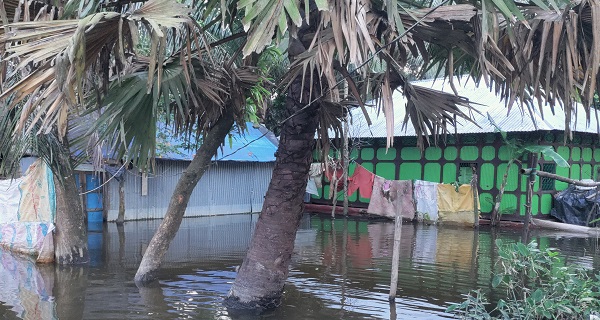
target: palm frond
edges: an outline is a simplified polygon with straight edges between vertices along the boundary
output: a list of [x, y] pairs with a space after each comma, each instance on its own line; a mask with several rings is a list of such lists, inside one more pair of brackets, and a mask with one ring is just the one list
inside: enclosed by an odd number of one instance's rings
[[[117, 68], [126, 63], [125, 52], [133, 52], [136, 46], [134, 34], [138, 34], [138, 23], [146, 26], [151, 33], [152, 49], [149, 58], [150, 75], [147, 90], [151, 90], [152, 79], [155, 75], [160, 78], [162, 74], [162, 60], [164, 59], [166, 30], [172, 28], [182, 30], [183, 27], [195, 27], [194, 22], [187, 16], [188, 8], [169, 0], [151, 0], [130, 15], [123, 15], [112, 12], [104, 12], [91, 15], [79, 20], [70, 20], [16, 23], [7, 26], [8, 31], [0, 37], [0, 43], [7, 48], [8, 58], [18, 57], [22, 60], [16, 66], [12, 76], [22, 68], [29, 65], [35, 66], [35, 70], [13, 86], [4, 91], [0, 99], [15, 95], [12, 106], [28, 98], [29, 108], [23, 112], [18, 130], [22, 129], [26, 119], [35, 113], [35, 121], [30, 124], [28, 131], [32, 129], [35, 122], [40, 121], [42, 125], [40, 129], [45, 131], [57, 124], [60, 138], [66, 134], [66, 115], [69, 109], [79, 104], [89, 83], [85, 82], [85, 75], [108, 72], [121, 73], [122, 69], [111, 70], [106, 68], [113, 56], [117, 61]], [[103, 54], [107, 49], [112, 55]]]
[[16, 108], [11, 110], [4, 108], [0, 111], [0, 176], [5, 176], [14, 177], [20, 169], [20, 163], [23, 157], [30, 156], [38, 156], [45, 162], [60, 179], [66, 175], [65, 168], [58, 164], [57, 157], [61, 154], [68, 154], [68, 151], [58, 138], [55, 130], [47, 133], [37, 135], [32, 133], [28, 134], [19, 133], [15, 135], [15, 130], [21, 117], [20, 113], [22, 109]]
[[586, 120], [590, 120], [590, 108], [599, 89], [600, 56], [593, 53], [600, 50], [600, 2], [585, 0], [572, 7], [568, 6], [558, 10], [547, 10], [537, 7], [522, 8], [526, 21], [502, 21], [502, 16], [496, 16], [495, 37], [485, 32], [483, 16], [477, 8], [464, 4], [462, 12], [457, 13], [449, 7], [440, 8], [425, 24], [414, 29], [415, 34], [450, 51], [457, 51], [461, 53], [460, 60], [453, 60], [454, 55], [438, 56], [436, 62], [440, 66], [447, 65], [450, 72], [465, 73], [467, 65], [468, 73], [477, 81], [483, 80], [495, 93], [504, 97], [509, 111], [515, 103], [524, 108], [533, 108], [535, 100], [542, 116], [548, 107], [553, 114], [561, 106], [566, 115], [565, 119], [566, 137], [570, 135], [570, 123], [576, 115], [575, 103], [581, 103], [584, 107]]
[[[102, 132], [98, 140], [110, 142], [107, 146], [112, 158], [132, 162], [137, 167], [143, 169], [148, 167], [155, 156], [157, 123], [163, 123], [173, 129], [174, 134], [200, 137], [212, 127], [225, 111], [233, 115], [239, 125], [245, 125], [245, 111], [246, 99], [250, 91], [262, 78], [254, 68], [213, 68], [208, 64], [202, 64], [194, 57], [191, 64], [194, 81], [189, 85], [185, 70], [177, 61], [165, 65], [162, 78], [154, 78], [154, 82], [161, 81], [160, 85], [154, 83], [152, 92], [148, 93], [146, 89], [149, 76], [149, 68], [139, 67], [139, 71], [124, 77], [119, 81], [113, 81], [99, 108], [95, 107], [95, 101], [90, 99], [86, 114], [101, 113], [93, 123], [81, 123], [89, 130], [77, 140], [77, 145], [80, 149], [85, 147], [89, 136], [102, 127]], [[138, 64], [143, 65], [140, 60]]]

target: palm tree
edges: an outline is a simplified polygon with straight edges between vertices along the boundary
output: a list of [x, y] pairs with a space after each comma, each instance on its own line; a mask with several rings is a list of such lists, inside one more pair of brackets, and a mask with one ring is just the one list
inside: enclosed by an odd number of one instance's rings
[[[41, 156], [52, 160], [50, 164], [58, 177], [55, 246], [56, 261], [61, 264], [87, 262], [87, 242], [83, 214], [73, 175], [74, 164], [70, 156], [71, 146], [67, 133], [70, 121], [80, 113], [87, 104], [100, 104], [112, 78], [120, 78], [128, 74], [128, 70], [135, 70], [132, 55], [138, 43], [139, 26], [146, 26], [146, 36], [150, 39], [150, 52], [143, 61], [149, 74], [144, 91], [153, 88], [154, 78], [161, 80], [168, 36], [186, 33], [184, 29], [196, 28], [196, 24], [188, 15], [188, 9], [181, 5], [162, 0], [148, 2], [129, 14], [113, 12], [101, 12], [78, 19], [26, 21], [5, 25], [4, 33], [0, 38], [5, 48], [6, 56], [3, 62], [9, 72], [3, 85], [7, 87], [0, 97], [8, 100], [5, 113], [9, 115], [9, 110], [18, 110], [19, 116], [12, 131], [14, 140], [33, 132], [43, 141], [51, 133], [59, 140], [59, 153], [48, 153]], [[187, 58], [181, 68], [192, 68], [192, 58]], [[43, 6], [37, 15], [44, 17], [43, 13], [56, 11]], [[180, 52], [182, 57], [190, 56], [184, 50]], [[52, 13], [49, 18], [56, 17]]]
[[[260, 89], [265, 82], [255, 65], [258, 56], [241, 60], [238, 50], [223, 49], [227, 46], [238, 47], [242, 33], [235, 29], [234, 21], [229, 17], [229, 30], [214, 32], [225, 21], [222, 16], [210, 12], [210, 6], [194, 13], [208, 19], [206, 25], [201, 27], [187, 15], [188, 9], [171, 1], [158, 0], [146, 3], [129, 14], [110, 12], [95, 13], [78, 20], [41, 21], [8, 25], [11, 31], [2, 39], [7, 45], [9, 53], [37, 66], [29, 76], [7, 89], [3, 96], [16, 96], [15, 103], [28, 99], [26, 105], [33, 104], [32, 108], [15, 108], [21, 112], [21, 121], [14, 131], [23, 130], [23, 124], [29, 121], [28, 133], [35, 123], [40, 131], [60, 127], [58, 136], [64, 141], [68, 139], [66, 122], [72, 114], [83, 116], [87, 121], [78, 121], [70, 126], [71, 131], [88, 132], [79, 136], [75, 144], [80, 148], [85, 147], [89, 137], [102, 129], [97, 141], [109, 141], [114, 158], [132, 163], [143, 170], [150, 167], [154, 156], [156, 140], [156, 124], [160, 121], [173, 126], [176, 132], [202, 137], [202, 143], [193, 160], [180, 179], [174, 191], [164, 220], [150, 243], [136, 276], [136, 282], [142, 284], [152, 280], [170, 243], [179, 227], [192, 191], [235, 122], [241, 131], [245, 128], [247, 112], [245, 106], [252, 99], [255, 107], [261, 107], [262, 95], [269, 92]], [[90, 125], [90, 120], [98, 111], [101, 115]], [[56, 107], [67, 115], [62, 119]], [[145, 25], [147, 30], [138, 30], [138, 25]], [[137, 41], [141, 37], [148, 37], [148, 41]]]
[[[305, 187], [316, 120], [320, 119], [318, 132], [326, 139], [330, 126], [336, 131], [345, 100], [362, 107], [365, 94], [381, 99], [383, 111], [387, 118], [388, 145], [392, 145], [393, 111], [390, 97], [393, 90], [399, 88], [407, 98], [407, 121], [413, 122], [421, 147], [432, 136], [447, 132], [446, 124], [454, 124], [454, 115], [468, 119], [456, 106], [468, 106], [468, 102], [458, 97], [412, 86], [402, 70], [411, 56], [422, 59], [425, 70], [436, 66], [445, 71], [451, 82], [455, 72], [469, 74], [477, 81], [481, 80], [505, 98], [509, 110], [517, 100], [525, 110], [532, 107], [534, 98], [551, 106], [562, 105], [570, 123], [574, 101], [582, 100], [588, 117], [593, 95], [597, 90], [600, 40], [600, 4], [589, 0], [573, 5], [554, 2], [534, 1], [535, 7], [511, 1], [486, 1], [434, 6], [430, 3], [411, 3], [402, 5], [396, 1], [282, 1], [256, 0], [244, 2], [239, 8], [245, 10], [248, 35], [245, 53], [261, 50], [276, 33], [280, 37], [287, 31], [290, 37], [288, 52], [293, 61], [287, 83], [289, 87], [287, 109], [290, 118], [282, 124], [282, 139], [273, 176], [251, 245], [226, 301], [230, 308], [261, 309], [278, 306], [287, 275], [297, 227], [303, 208], [301, 197]], [[337, 90], [339, 82], [344, 82], [353, 94], [347, 98]], [[269, 10], [256, 10], [266, 6]]]
[[[536, 0], [536, 7], [528, 7], [509, 0], [435, 6], [431, 3], [402, 3], [392, 0], [383, 2], [362, 0], [300, 1], [255, 0], [239, 2], [225, 2], [231, 9], [220, 13], [242, 10], [246, 16], [242, 20], [248, 35], [243, 51], [244, 57], [259, 52], [274, 39], [288, 38], [288, 55], [292, 64], [284, 83], [287, 87], [286, 110], [288, 116], [281, 125], [281, 142], [272, 179], [250, 248], [227, 299], [231, 307], [265, 308], [278, 305], [286, 278], [296, 232], [303, 209], [302, 198], [312, 154], [315, 131], [321, 136], [325, 153], [330, 130], [339, 135], [340, 122], [350, 104], [363, 107], [366, 98], [378, 99], [387, 118], [388, 144], [392, 145], [393, 120], [392, 91], [399, 88], [407, 97], [407, 119], [416, 127], [420, 146], [448, 131], [446, 125], [469, 116], [458, 107], [469, 107], [468, 101], [460, 97], [414, 86], [405, 77], [404, 68], [410, 57], [421, 58], [425, 67], [435, 65], [449, 76], [467, 69], [475, 79], [484, 81], [507, 98], [508, 105], [521, 100], [525, 109], [532, 105], [526, 103], [536, 98], [554, 105], [562, 104], [569, 115], [573, 101], [580, 98], [587, 106], [597, 86], [598, 62], [595, 48], [600, 48], [600, 30], [597, 26], [598, 4], [586, 1], [573, 7]], [[22, 58], [20, 67], [33, 65], [33, 73], [7, 92], [17, 92], [17, 101], [24, 101], [27, 95], [35, 96], [29, 114], [41, 120], [44, 129], [56, 124], [59, 138], [66, 132], [64, 106], [76, 105], [88, 90], [84, 75], [93, 70], [102, 75], [100, 89], [108, 88], [108, 80], [130, 74], [125, 70], [135, 62], [128, 54], [134, 53], [137, 22], [147, 24], [152, 40], [147, 67], [146, 93], [159, 92], [166, 64], [176, 58], [160, 49], [168, 48], [165, 26], [194, 25], [184, 16], [182, 7], [166, 8], [167, 0], [153, 0], [129, 15], [102, 12], [74, 25], [63, 22], [49, 22], [46, 29], [31, 30], [26, 24], [11, 26], [12, 30], [23, 31], [4, 36], [6, 42], [20, 41], [6, 49], [8, 53]], [[142, 166], [150, 156], [132, 136], [120, 135], [120, 145], [127, 146], [128, 153], [138, 154]], [[182, 47], [179, 55], [185, 79], [193, 79], [192, 44]], [[34, 43], [41, 36], [63, 41], [61, 49], [43, 54]], [[184, 100], [195, 107], [194, 94], [189, 93]], [[98, 29], [102, 29], [107, 41], [100, 42]], [[340, 87], [348, 87], [350, 94], [346, 95]], [[106, 46], [91, 45], [96, 42], [110, 44]], [[188, 81], [193, 92], [195, 82]], [[105, 30], [120, 30], [114, 34]], [[23, 37], [30, 30], [30, 38]], [[172, 91], [162, 97], [173, 96]]]
[[[406, 34], [404, 43], [397, 39], [404, 27], [401, 20], [389, 20], [380, 4], [366, 3], [348, 7], [345, 2], [331, 2], [306, 2], [304, 14], [300, 14], [295, 2], [285, 2], [285, 8], [266, 10], [254, 17], [252, 8], [247, 10], [247, 16], [260, 21], [278, 21], [288, 15], [291, 21], [289, 31], [279, 25], [278, 33], [289, 32], [288, 54], [292, 63], [286, 82], [288, 87], [286, 109], [288, 115], [281, 128], [281, 139], [273, 175], [249, 250], [226, 300], [230, 308], [260, 309], [278, 306], [286, 279], [296, 233], [303, 210], [302, 198], [315, 145], [314, 136], [317, 131], [323, 140], [323, 153], [327, 154], [329, 129], [339, 136], [341, 122], [347, 112], [346, 104], [355, 104], [364, 109], [363, 99], [369, 95], [381, 99], [384, 113], [388, 120], [388, 145], [392, 144], [393, 120], [392, 91], [401, 86], [409, 99], [408, 112], [418, 131], [421, 145], [432, 134], [446, 131], [445, 122], [453, 123], [455, 114], [461, 118], [469, 118], [458, 107], [469, 107], [468, 102], [460, 97], [410, 85], [403, 71], [406, 52], [412, 50], [426, 54], [424, 41]], [[250, 25], [246, 52], [260, 50], [274, 32], [261, 24]], [[346, 97], [338, 84], [343, 81], [353, 94]], [[353, 66], [357, 74], [352, 76], [349, 70]], [[251, 5], [261, 6], [260, 0]], [[377, 60], [371, 64], [371, 57]]]

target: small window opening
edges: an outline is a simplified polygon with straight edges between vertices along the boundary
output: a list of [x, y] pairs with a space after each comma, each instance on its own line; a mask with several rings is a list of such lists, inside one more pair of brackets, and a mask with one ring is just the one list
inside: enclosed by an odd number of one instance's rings
[[473, 176], [473, 168], [477, 169], [477, 163], [469, 162], [461, 162], [459, 166], [459, 173], [458, 180], [459, 184], [470, 184]]
[[[555, 190], [555, 180], [551, 178], [545, 177], [541, 177], [540, 181], [541, 185], [541, 190], [546, 191], [551, 191]], [[542, 171], [554, 174], [556, 173], [556, 164], [552, 163], [546, 163], [542, 165]]]

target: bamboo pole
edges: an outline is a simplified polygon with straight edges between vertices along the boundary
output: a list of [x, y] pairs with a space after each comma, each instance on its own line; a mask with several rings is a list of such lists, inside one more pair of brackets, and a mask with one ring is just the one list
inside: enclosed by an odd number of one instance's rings
[[596, 228], [574, 225], [546, 220], [537, 219], [533, 218], [532, 223], [535, 227], [544, 229], [557, 230], [574, 233], [575, 234], [581, 234], [593, 236], [600, 237], [600, 228]]
[[529, 168], [527, 169], [520, 169], [520, 173], [524, 175], [530, 175], [534, 171], [533, 173], [538, 176], [543, 177], [554, 179], [559, 181], [564, 182], [578, 186], [587, 187], [596, 187], [600, 186], [600, 182], [586, 182], [563, 177], [558, 175], [538, 170], [533, 170]]
[[116, 222], [118, 224], [122, 224], [124, 223], [125, 213], [125, 176], [123, 176], [119, 181], [119, 207], [118, 216]]
[[400, 247], [401, 239], [402, 217], [400, 211], [398, 210], [395, 217], [394, 239], [392, 261], [391, 279], [389, 297], [389, 301], [395, 301], [397, 289], [398, 277], [399, 263]]
[[344, 191], [343, 200], [343, 212], [344, 218], [348, 216], [348, 184], [349, 157], [348, 143], [349, 127], [349, 118], [347, 114], [344, 124], [343, 139], [343, 164], [344, 168], [343, 175], [343, 193]]
[[[523, 243], [529, 243], [529, 225], [531, 221], [531, 212], [532, 208], [531, 203], [533, 199], [533, 186], [535, 183], [535, 174], [530, 174], [527, 180], [527, 191], [525, 207], [525, 222], [523, 227], [524, 239]], [[531, 154], [532, 157], [531, 162], [531, 168], [537, 168], [538, 158], [537, 154]]]
[[505, 170], [500, 188], [499, 192], [495, 199], [494, 209], [493, 209], [491, 217], [491, 225], [496, 227], [501, 219], [501, 216], [499, 211], [500, 209], [501, 201], [503, 197], [511, 165], [514, 163], [515, 159], [510, 159], [507, 164], [506, 170]]
[[471, 186], [473, 194], [474, 208], [474, 227], [478, 227], [479, 225], [479, 209], [478, 188], [478, 177], [477, 175], [475, 166], [472, 166], [473, 175], [471, 181]]

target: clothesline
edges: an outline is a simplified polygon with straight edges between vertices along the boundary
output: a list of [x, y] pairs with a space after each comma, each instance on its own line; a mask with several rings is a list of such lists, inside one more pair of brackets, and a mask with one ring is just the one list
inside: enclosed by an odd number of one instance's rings
[[[361, 164], [357, 164], [353, 174], [348, 179], [348, 186], [347, 195], [350, 196], [358, 190], [360, 197], [370, 199], [367, 213], [393, 218], [398, 211], [403, 218], [436, 221], [440, 220], [469, 225], [474, 223], [473, 210], [474, 212], [473, 191], [470, 185], [462, 185], [457, 188], [453, 185], [419, 180], [389, 180], [379, 176], [364, 168]], [[314, 180], [318, 174], [324, 172], [330, 183], [330, 193], [329, 198], [333, 198], [341, 190], [339, 180], [343, 174], [342, 169], [333, 171], [323, 169], [322, 164], [316, 162], [311, 169], [309, 181]], [[319, 195], [316, 185], [313, 190]]]

